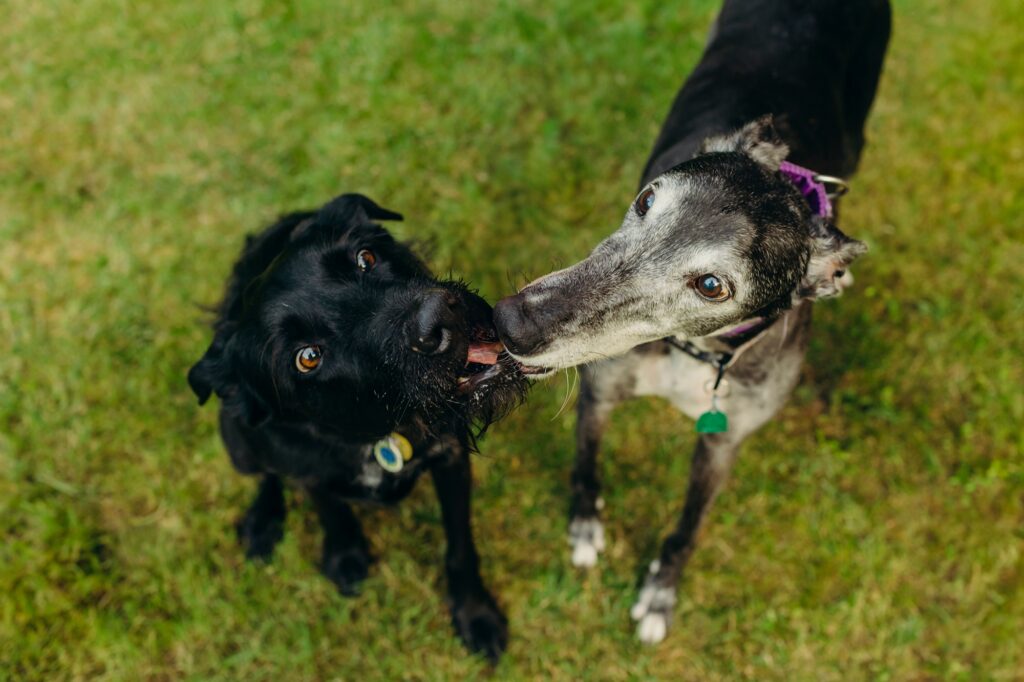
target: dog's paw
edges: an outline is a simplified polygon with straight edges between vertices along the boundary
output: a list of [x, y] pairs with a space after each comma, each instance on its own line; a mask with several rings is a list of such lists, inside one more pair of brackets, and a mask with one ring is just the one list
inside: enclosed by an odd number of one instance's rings
[[578, 517], [571, 520], [569, 528], [569, 543], [572, 547], [571, 561], [574, 566], [582, 568], [590, 568], [597, 564], [599, 553], [604, 552], [605, 546], [604, 527], [597, 517], [585, 518]]
[[666, 587], [659, 584], [656, 578], [659, 567], [659, 561], [654, 561], [651, 565], [649, 574], [641, 591], [637, 601], [631, 609], [630, 614], [632, 619], [638, 622], [636, 634], [640, 641], [646, 644], [656, 644], [662, 641], [666, 636], [676, 602], [676, 596], [674, 587]]
[[644, 644], [652, 645], [660, 643], [666, 636], [668, 628], [668, 619], [666, 615], [659, 613], [647, 613], [639, 622], [636, 629], [637, 638]]
[[367, 578], [373, 558], [365, 548], [357, 547], [332, 551], [325, 554], [322, 561], [321, 570], [326, 577], [333, 582], [344, 596], [357, 596], [362, 582]]
[[270, 560], [276, 545], [283, 538], [284, 526], [282, 519], [249, 512], [238, 521], [235, 527], [238, 540], [244, 551], [247, 559], [266, 562]]
[[496, 663], [506, 648], [508, 639], [507, 620], [491, 596], [485, 592], [481, 596], [465, 599], [452, 607], [451, 612], [453, 626], [458, 636], [471, 652], [482, 655], [492, 663]]

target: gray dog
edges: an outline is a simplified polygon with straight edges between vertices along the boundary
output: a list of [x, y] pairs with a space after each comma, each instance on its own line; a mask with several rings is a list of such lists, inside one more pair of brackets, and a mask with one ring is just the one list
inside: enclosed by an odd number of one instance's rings
[[733, 464], [741, 443], [779, 410], [797, 382], [810, 332], [812, 300], [837, 295], [851, 281], [847, 267], [866, 248], [837, 229], [832, 201], [856, 167], [864, 142], [863, 127], [875, 94], [890, 30], [890, 9], [887, 0], [728, 0], [719, 14], [701, 62], [678, 94], [644, 171], [640, 192], [618, 229], [580, 263], [537, 280], [496, 307], [495, 324], [508, 350], [536, 377], [557, 369], [584, 364], [578, 408], [577, 455], [572, 481], [570, 537], [573, 564], [592, 567], [604, 545], [596, 456], [607, 418], [617, 403], [634, 396], [661, 395], [697, 422], [698, 437], [683, 514], [650, 569], [632, 613], [640, 640], [653, 644], [665, 638], [682, 569], [694, 549], [695, 534]]

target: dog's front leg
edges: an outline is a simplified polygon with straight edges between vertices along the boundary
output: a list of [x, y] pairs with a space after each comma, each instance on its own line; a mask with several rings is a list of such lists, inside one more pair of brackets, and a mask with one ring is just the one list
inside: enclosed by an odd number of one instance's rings
[[601, 440], [614, 402], [599, 397], [599, 391], [595, 390], [597, 381], [587, 369], [583, 369], [580, 392], [577, 405], [576, 458], [571, 477], [572, 495], [570, 509], [569, 542], [572, 547], [572, 565], [587, 568], [596, 565], [599, 553], [605, 549], [604, 529], [600, 518], [600, 510], [603, 505], [600, 496], [600, 483], [597, 471], [597, 459]]
[[321, 569], [322, 573], [334, 583], [344, 596], [354, 596], [358, 594], [360, 585], [367, 576], [373, 559], [359, 520], [349, 505], [325, 484], [309, 486], [308, 490], [313, 501], [324, 533]]
[[236, 533], [248, 559], [269, 561], [276, 545], [282, 538], [286, 511], [282, 481], [277, 475], [265, 474], [261, 479], [256, 497], [245, 514], [236, 524]]
[[730, 434], [704, 434], [699, 437], [692, 461], [688, 491], [682, 514], [675, 529], [664, 541], [659, 559], [652, 562], [638, 599], [631, 611], [632, 618], [638, 621], [637, 636], [641, 641], [651, 644], [660, 642], [666, 635], [676, 601], [677, 588], [682, 569], [694, 551], [697, 532], [712, 502], [726, 479], [735, 459], [741, 440]]
[[431, 467], [431, 473], [441, 508], [447, 541], [445, 563], [452, 621], [457, 634], [471, 651], [481, 654], [496, 662], [507, 646], [507, 620], [484, 585], [479, 572], [479, 560], [471, 532], [471, 471], [468, 451], [460, 444], [454, 446], [449, 454], [434, 462]]

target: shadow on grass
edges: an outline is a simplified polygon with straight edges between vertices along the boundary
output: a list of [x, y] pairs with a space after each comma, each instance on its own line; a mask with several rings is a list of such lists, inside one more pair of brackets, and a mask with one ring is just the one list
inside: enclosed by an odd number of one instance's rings
[[841, 386], [845, 377], [852, 372], [872, 371], [890, 365], [895, 346], [885, 336], [885, 325], [873, 316], [869, 306], [831, 306], [826, 311], [820, 303], [815, 313], [812, 333], [801, 380], [801, 386], [810, 387], [815, 397], [827, 406], [834, 402], [836, 392]]

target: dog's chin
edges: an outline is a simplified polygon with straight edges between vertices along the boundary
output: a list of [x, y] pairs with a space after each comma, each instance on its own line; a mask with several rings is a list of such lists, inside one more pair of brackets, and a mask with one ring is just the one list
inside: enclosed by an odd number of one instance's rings
[[[691, 324], [684, 324], [674, 328], [659, 321], [653, 324], [619, 324], [609, 325], [595, 333], [583, 333], [565, 334], [558, 330], [552, 332], [551, 337], [528, 355], [513, 354], [513, 358], [519, 363], [524, 374], [531, 379], [543, 379], [549, 377], [560, 370], [608, 360], [625, 355], [638, 346], [671, 336], [690, 338], [702, 336], [722, 326], [719, 322], [697, 321]], [[738, 323], [734, 322], [730, 326], [737, 327]]]
[[521, 365], [522, 370], [527, 379], [531, 381], [537, 381], [549, 378], [558, 372], [559, 369], [547, 367], [537, 367], [525, 365]]
[[[527, 379], [534, 380], [547, 379], [559, 371], [592, 363], [627, 352], [633, 346], [625, 346], [621, 349], [616, 348], [614, 352], [603, 352], [593, 351], [581, 344], [570, 343], [563, 346], [558, 346], [533, 355], [512, 355], [513, 359], [518, 363], [520, 370]], [[607, 348], [607, 345], [601, 344], [597, 347]]]

